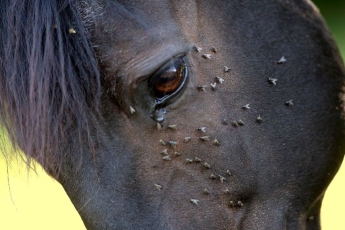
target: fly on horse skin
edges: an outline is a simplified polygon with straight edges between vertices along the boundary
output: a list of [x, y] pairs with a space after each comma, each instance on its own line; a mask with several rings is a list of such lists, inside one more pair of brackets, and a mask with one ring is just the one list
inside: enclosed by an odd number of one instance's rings
[[0, 110], [1, 123], [7, 130], [13, 144], [18, 147], [29, 157], [39, 162], [48, 173], [61, 183], [88, 229], [231, 229], [320, 229], [320, 208], [324, 193], [340, 166], [344, 156], [344, 93], [345, 71], [337, 48], [316, 7], [309, 0], [270, 1], [232, 0], [165, 1], [117, 0], [24, 0], [20, 1], [2, 0], [0, 12]]

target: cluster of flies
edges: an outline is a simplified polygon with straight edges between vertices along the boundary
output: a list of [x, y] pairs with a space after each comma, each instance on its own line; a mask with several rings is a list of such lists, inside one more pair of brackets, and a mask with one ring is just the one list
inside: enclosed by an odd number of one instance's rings
[[[211, 165], [198, 157], [192, 158], [186, 158], [185, 164], [202, 164], [205, 169], [211, 169]], [[175, 151], [179, 142], [170, 140], [168, 141], [158, 140], [162, 146], [170, 146], [174, 151], [174, 156], [181, 156], [181, 152]], [[223, 84], [224, 79], [216, 75], [214, 82], [210, 83], [210, 86], [213, 92], [217, 89], [217, 85]], [[218, 180], [222, 183], [226, 182], [226, 177], [221, 175], [212, 173], [209, 178], [213, 180]], [[166, 161], [170, 161], [173, 159], [169, 153], [167, 147], [160, 153], [163, 155], [162, 160]], [[242, 207], [244, 204], [241, 200], [235, 201], [231, 200], [229, 203], [229, 207], [233, 208], [238, 207]], [[235, 127], [244, 126], [244, 121], [240, 119], [238, 120], [234, 120], [230, 123]], [[277, 86], [278, 79], [270, 77], [267, 81], [274, 86]], [[211, 141], [210, 136], [203, 135], [198, 138], [203, 142], [207, 141]], [[202, 85], [198, 84], [197, 89], [200, 91], [206, 92], [207, 85]], [[206, 53], [201, 55], [203, 58], [208, 60], [212, 58], [212, 54]], [[277, 64], [282, 64], [286, 62], [286, 59], [283, 55], [277, 62]], [[293, 100], [291, 99], [285, 102], [285, 106], [293, 106]], [[196, 129], [202, 133], [206, 133], [206, 127], [200, 127]], [[190, 199], [190, 202], [196, 205], [200, 204], [198, 199]], [[191, 141], [192, 137], [185, 137], [182, 143], [187, 143]], [[168, 125], [167, 128], [173, 130], [177, 130], [177, 125]], [[194, 50], [199, 53], [202, 51], [202, 47], [194, 46]], [[231, 68], [225, 65], [223, 70], [225, 73], [230, 72]], [[256, 119], [256, 123], [261, 123], [264, 121], [260, 115]], [[251, 105], [247, 104], [241, 107], [244, 110], [249, 110]], [[220, 143], [216, 138], [211, 142], [219, 147]], [[158, 184], [154, 184], [157, 190], [162, 190], [162, 186]], [[162, 127], [160, 123], [157, 123], [157, 127], [158, 131], [162, 131]], [[209, 195], [210, 193], [208, 189], [204, 189], [203, 194]], [[228, 125], [229, 123], [227, 119], [225, 119], [221, 122], [225, 125]], [[211, 50], [213, 53], [217, 53], [216, 47], [212, 47]], [[226, 194], [230, 194], [230, 190], [228, 188], [224, 191]], [[226, 170], [226, 175], [231, 176], [230, 170]], [[135, 111], [131, 106], [130, 109], [131, 113], [134, 113]]]
[[[210, 83], [210, 86], [213, 91], [215, 91], [217, 87], [217, 84], [222, 84], [224, 81], [224, 79], [218, 76], [216, 76], [214, 82]], [[207, 85], [203, 85], [199, 84], [197, 87], [198, 90], [206, 92]], [[207, 53], [208, 54], [202, 54], [202, 57], [205, 59], [211, 59], [212, 55]], [[202, 48], [197, 46], [194, 46], [194, 50], [199, 53], [202, 51]], [[226, 66], [224, 66], [224, 72], [230, 72], [231, 68]], [[211, 51], [214, 53], [217, 53], [217, 51], [215, 47], [211, 47]]]
[[[173, 140], [165, 141], [161, 139], [159, 141], [160, 145], [165, 146], [163, 147], [168, 147], [172, 148], [174, 153], [173, 153], [176, 157], [181, 156], [181, 153], [177, 151], [176, 150], [178, 143], [177, 141]], [[198, 139], [203, 142], [209, 141], [213, 142], [211, 143], [214, 145], [219, 146], [220, 142], [215, 138], [211, 141], [211, 136], [205, 135], [201, 135]], [[168, 148], [165, 148], [164, 150], [159, 153], [163, 155], [162, 160], [167, 161], [171, 161], [172, 157], [168, 150]], [[187, 158], [185, 162], [186, 164], [197, 163], [201, 163], [202, 161], [203, 160], [198, 157], [193, 158], [195, 159]], [[196, 130], [202, 134], [206, 133], [206, 127], [198, 127]], [[192, 137], [188, 136], [183, 138], [183, 143], [187, 143], [191, 141]], [[168, 125], [168, 129], [175, 130], [177, 130], [177, 125]], [[211, 168], [210, 164], [206, 162], [202, 164], [204, 168], [209, 169]], [[161, 123], [157, 123], [158, 130], [161, 130], [162, 128], [160, 124]]]
[[[207, 162], [196, 156], [197, 157], [191, 158], [186, 158], [185, 164], [201, 164], [203, 168], [207, 169], [211, 169], [211, 165]], [[173, 154], [177, 157], [181, 156], [181, 153], [175, 150], [179, 142], [175, 141], [165, 141], [160, 138], [159, 142], [161, 146], [173, 148]], [[203, 142], [211, 141], [213, 145], [219, 146], [220, 142], [215, 138], [212, 140], [210, 136], [206, 135], [200, 135], [199, 140]], [[162, 160], [167, 161], [172, 161], [172, 154], [169, 154], [168, 148], [166, 148], [159, 153], [163, 155]], [[226, 182], [226, 177], [219, 174], [210, 173], [212, 174], [208, 177], [213, 180], [218, 180], [222, 183]], [[214, 82], [210, 84], [212, 91], [216, 90], [217, 84], [222, 84], [225, 80], [217, 75]], [[201, 134], [206, 134], [206, 127], [202, 126], [195, 129]], [[197, 85], [197, 90], [206, 92], [207, 85]], [[188, 136], [183, 139], [183, 143], [189, 143], [193, 138]], [[168, 125], [167, 129], [173, 130], [177, 130], [177, 125]], [[190, 199], [190, 202], [196, 205], [200, 204], [198, 199]], [[203, 54], [202, 57], [206, 59], [211, 59], [211, 54]], [[160, 191], [163, 188], [162, 185], [154, 184], [155, 188]], [[160, 131], [163, 129], [161, 124], [157, 122], [157, 130]], [[228, 72], [231, 70], [228, 66], [224, 66], [224, 72]], [[194, 47], [197, 52], [201, 52], [202, 48], [196, 46]], [[204, 189], [203, 193], [208, 195], [210, 193], [208, 189]], [[211, 51], [215, 53], [218, 51], [212, 46]], [[231, 176], [230, 170], [226, 170], [226, 175]], [[230, 195], [230, 190], [226, 188], [225, 193]], [[244, 125], [244, 121], [239, 121], [240, 125]], [[241, 200], [237, 202], [242, 203]]]
[[[216, 75], [214, 83], [210, 83], [211, 90], [215, 91], [217, 87], [217, 84], [222, 84], [224, 81], [224, 79]], [[168, 146], [168, 145], [174, 149], [176, 149], [178, 142], [171, 140], [167, 142], [160, 140], [160, 144], [164, 146]], [[225, 183], [226, 179], [225, 177], [220, 175], [216, 175], [212, 173], [209, 178], [213, 180], [219, 179], [221, 183]], [[163, 154], [162, 160], [167, 161], [173, 160], [172, 159], [168, 152], [168, 149], [165, 149], [160, 153]], [[193, 159], [189, 158], [186, 159], [186, 164], [196, 163], [200, 163], [203, 161], [198, 156]], [[230, 201], [229, 204], [230, 207], [242, 207], [244, 202], [240, 201]], [[232, 125], [235, 127], [243, 126], [244, 122], [240, 119], [232, 121]], [[278, 79], [274, 78], [268, 78], [268, 82], [276, 87]], [[197, 85], [197, 90], [206, 92], [207, 85]], [[198, 138], [202, 141], [210, 141], [210, 136], [203, 135]], [[283, 55], [277, 62], [277, 64], [281, 64], [286, 62], [286, 59]], [[211, 59], [212, 55], [206, 53], [201, 56], [205, 59]], [[287, 101], [286, 100], [285, 105], [289, 106], [293, 106], [293, 100], [291, 99]], [[210, 164], [204, 161], [203, 167], [208, 169], [212, 168]], [[199, 200], [197, 199], [190, 199], [190, 202], [198, 206]], [[163, 186], [158, 184], [153, 184], [157, 190], [162, 190]], [[195, 51], [200, 53], [202, 51], [202, 47], [194, 46]], [[196, 129], [200, 131], [200, 132], [205, 133], [206, 131], [206, 127], [200, 127]], [[168, 129], [176, 130], [178, 126], [174, 125], [168, 125]], [[185, 137], [183, 141], [185, 143], [191, 141], [192, 137]], [[259, 124], [263, 121], [260, 115], [255, 119]], [[69, 28], [69, 34], [76, 34], [76, 32], [73, 28]], [[223, 72], [230, 72], [231, 68], [224, 66]], [[249, 110], [251, 105], [247, 104], [242, 107], [245, 110]], [[131, 105], [129, 108], [131, 114], [136, 112], [134, 108]], [[157, 123], [157, 127], [158, 131], [162, 131], [162, 127], [160, 123]], [[219, 146], [220, 144], [218, 140], [214, 139], [212, 143]], [[212, 47], [211, 50], [213, 53], [217, 53], [216, 47]], [[204, 189], [204, 194], [210, 194], [209, 189]], [[222, 124], [227, 125], [228, 123], [227, 119], [224, 119]], [[174, 151], [175, 156], [179, 156], [181, 155], [178, 151]], [[229, 194], [230, 190], [226, 188], [225, 193]], [[227, 175], [231, 176], [229, 169], [226, 172]]]

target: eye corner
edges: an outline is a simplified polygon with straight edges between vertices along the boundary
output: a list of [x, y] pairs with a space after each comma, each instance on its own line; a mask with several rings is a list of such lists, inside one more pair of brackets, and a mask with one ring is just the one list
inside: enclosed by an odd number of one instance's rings
[[181, 54], [172, 58], [164, 64], [155, 72], [151, 76], [148, 82], [149, 84], [149, 90], [157, 105], [165, 104], [169, 101], [173, 99], [181, 93], [185, 87], [188, 80], [189, 74], [188, 67], [185, 54]]

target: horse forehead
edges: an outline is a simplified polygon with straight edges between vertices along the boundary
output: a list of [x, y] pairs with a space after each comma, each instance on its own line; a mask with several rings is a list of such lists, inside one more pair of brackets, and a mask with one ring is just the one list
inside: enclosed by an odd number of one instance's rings
[[[153, 42], [147, 39], [151, 39], [155, 37], [159, 38], [163, 38], [168, 35], [170, 36], [174, 33], [177, 35], [179, 29], [174, 19], [174, 12], [172, 12], [170, 5], [165, 1], [146, 2], [136, 1], [113, 2], [107, 1], [95, 1], [95, 4], [80, 4], [80, 10], [85, 22], [86, 26], [90, 25], [90, 29], [94, 32], [99, 32], [103, 34], [111, 33], [114, 39], [122, 41], [138, 42], [142, 41]], [[139, 40], [141, 37], [144, 39]]]
[[[206, 32], [213, 37], [217, 36], [217, 25], [206, 25], [207, 19], [212, 19], [218, 8], [222, 8], [222, 4], [218, 4], [216, 8], [208, 6], [210, 4], [201, 4], [194, 1], [185, 1], [181, 2], [177, 1], [119, 1], [115, 2], [103, 1], [95, 1], [95, 4], [81, 4], [80, 8], [86, 25], [92, 32], [94, 43], [107, 44], [107, 40], [112, 42], [111, 47], [120, 46], [121, 50], [138, 52], [142, 48], [149, 49], [159, 43], [168, 43], [172, 40], [177, 40], [193, 42], [204, 40], [203, 36]], [[219, 19], [227, 16], [224, 10], [221, 15], [218, 15]], [[131, 49], [123, 46], [126, 42], [132, 45]]]

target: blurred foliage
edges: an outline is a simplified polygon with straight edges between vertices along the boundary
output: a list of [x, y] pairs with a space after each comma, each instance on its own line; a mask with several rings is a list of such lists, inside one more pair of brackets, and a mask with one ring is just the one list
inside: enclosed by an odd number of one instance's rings
[[344, 7], [345, 5], [345, 1], [343, 0], [314, 0], [313, 2], [321, 8], [334, 9], [338, 8], [342, 6]]
[[318, 7], [321, 13], [324, 17], [329, 27], [332, 32], [335, 39], [340, 49], [343, 59], [344, 61], [345, 57], [345, 0], [313, 0], [314, 4]]

